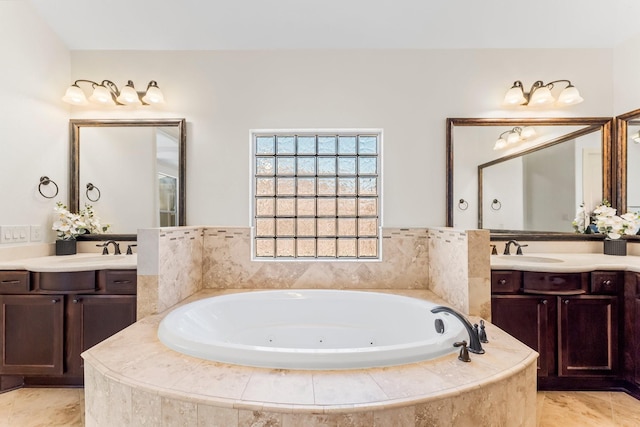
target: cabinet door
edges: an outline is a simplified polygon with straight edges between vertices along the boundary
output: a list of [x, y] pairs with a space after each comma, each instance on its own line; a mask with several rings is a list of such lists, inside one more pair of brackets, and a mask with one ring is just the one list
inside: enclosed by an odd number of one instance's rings
[[542, 377], [555, 374], [555, 356], [556, 328], [555, 322], [556, 316], [556, 301], [555, 297], [513, 295], [493, 295], [492, 300], [492, 323], [499, 327], [539, 353], [538, 364], [538, 376]]
[[68, 345], [67, 364], [69, 374], [82, 376], [83, 364], [80, 354], [86, 350], [135, 322], [136, 318], [136, 296], [132, 295], [77, 295], [71, 297], [68, 306], [69, 325], [67, 329]]
[[609, 376], [617, 374], [619, 353], [618, 348], [618, 331], [619, 325], [617, 296], [583, 295], [582, 296], [558, 297], [558, 303], [559, 329], [558, 333], [559, 343], [559, 376]]
[[57, 295], [0, 295], [1, 314], [0, 325], [0, 340], [2, 353], [1, 357], [0, 374], [41, 375], [58, 375], [63, 373], [63, 348], [64, 344], [63, 335], [64, 297]]

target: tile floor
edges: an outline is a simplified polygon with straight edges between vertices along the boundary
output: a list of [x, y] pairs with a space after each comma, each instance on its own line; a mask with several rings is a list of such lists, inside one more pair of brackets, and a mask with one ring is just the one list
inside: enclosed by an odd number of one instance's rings
[[[640, 427], [640, 402], [624, 393], [602, 392], [538, 392], [538, 427]], [[41, 388], [26, 388], [0, 394], [0, 427], [39, 427], [62, 426], [84, 426], [84, 408], [83, 389]]]

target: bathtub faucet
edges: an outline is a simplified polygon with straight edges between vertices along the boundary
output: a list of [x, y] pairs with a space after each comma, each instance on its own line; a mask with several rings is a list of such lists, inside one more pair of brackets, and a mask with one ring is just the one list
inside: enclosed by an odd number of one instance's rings
[[467, 351], [477, 354], [484, 354], [485, 352], [480, 342], [478, 334], [475, 332], [473, 327], [469, 321], [461, 314], [449, 307], [443, 306], [437, 306], [430, 310], [433, 314], [438, 313], [445, 312], [450, 314], [459, 319], [460, 321], [465, 327], [468, 333], [470, 343]]

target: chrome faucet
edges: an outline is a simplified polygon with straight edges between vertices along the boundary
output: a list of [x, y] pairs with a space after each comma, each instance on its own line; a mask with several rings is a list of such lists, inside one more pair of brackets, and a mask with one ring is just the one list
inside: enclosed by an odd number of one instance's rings
[[469, 337], [469, 343], [468, 351], [477, 354], [484, 354], [485, 352], [480, 342], [478, 334], [475, 332], [473, 327], [469, 321], [461, 314], [449, 307], [443, 306], [437, 306], [430, 310], [433, 313], [438, 313], [445, 312], [450, 314], [459, 319], [467, 330]]
[[108, 255], [108, 246], [109, 244], [113, 244], [114, 246], [114, 255], [120, 255], [121, 253], [119, 245], [116, 241], [112, 240], [110, 240], [104, 243], [105, 250], [107, 253]]

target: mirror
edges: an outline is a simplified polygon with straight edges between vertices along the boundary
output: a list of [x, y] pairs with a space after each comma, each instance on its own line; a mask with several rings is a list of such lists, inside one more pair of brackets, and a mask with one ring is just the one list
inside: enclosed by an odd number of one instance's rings
[[71, 177], [69, 209], [76, 212], [86, 204], [92, 205], [103, 222], [111, 225], [108, 233], [120, 236], [135, 235], [138, 228], [146, 228], [185, 225], [185, 193], [186, 123], [184, 119], [104, 120], [83, 120], [75, 119], [70, 121], [70, 136], [71, 148], [70, 171]]
[[[616, 132], [617, 136], [616, 159], [617, 205], [619, 214], [631, 211], [640, 212], [640, 186], [636, 183], [640, 183], [640, 168], [632, 167], [640, 164], [640, 109], [620, 115], [616, 119]], [[628, 165], [632, 165], [631, 169]]]
[[[554, 118], [496, 119], [454, 118], [447, 120], [447, 226], [462, 228], [488, 228], [494, 233], [532, 233], [573, 235], [572, 221], [580, 203], [597, 205], [605, 198], [611, 201], [611, 118]], [[500, 148], [494, 147], [500, 135], [508, 138], [513, 131], [523, 138]], [[532, 128], [534, 134], [523, 137]]]

